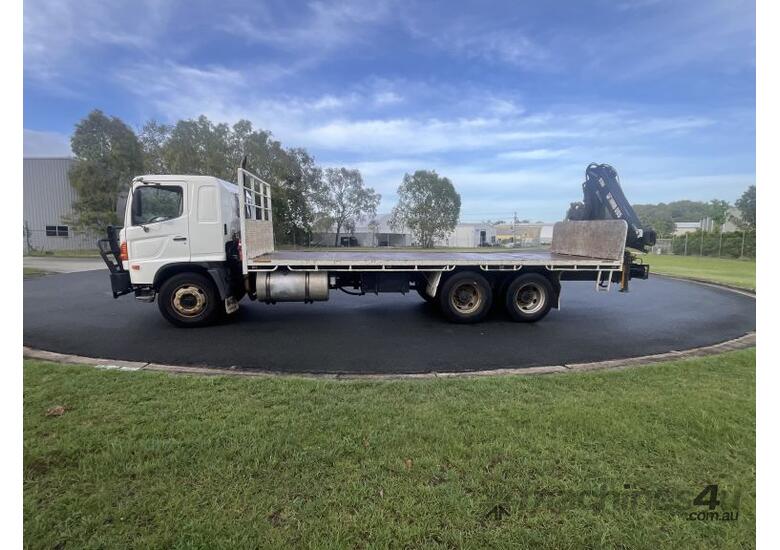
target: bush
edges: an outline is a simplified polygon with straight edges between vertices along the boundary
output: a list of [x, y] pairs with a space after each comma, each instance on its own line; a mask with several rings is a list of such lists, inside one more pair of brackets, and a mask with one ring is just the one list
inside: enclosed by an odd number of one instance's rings
[[[756, 232], [748, 232], [744, 234], [744, 252], [742, 248], [743, 233], [738, 231], [720, 234], [697, 231], [685, 235], [672, 238], [672, 252], [679, 255], [724, 257], [737, 258], [743, 257], [755, 258], [756, 242]], [[687, 238], [687, 253], [686, 250], [686, 236]]]

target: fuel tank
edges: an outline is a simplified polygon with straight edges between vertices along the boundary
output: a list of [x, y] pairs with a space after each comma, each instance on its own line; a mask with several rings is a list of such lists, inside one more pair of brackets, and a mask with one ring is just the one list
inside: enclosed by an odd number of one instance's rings
[[327, 301], [329, 297], [329, 284], [328, 273], [320, 271], [302, 272], [295, 272], [278, 270], [265, 273], [260, 272], [256, 273], [256, 289], [257, 299], [268, 303], [283, 302], [302, 302]]

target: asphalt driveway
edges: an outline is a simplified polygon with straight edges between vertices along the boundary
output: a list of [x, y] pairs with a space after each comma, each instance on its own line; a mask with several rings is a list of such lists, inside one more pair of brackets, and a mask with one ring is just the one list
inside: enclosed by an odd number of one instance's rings
[[178, 329], [166, 323], [153, 304], [138, 303], [131, 295], [115, 300], [111, 296], [107, 270], [52, 275], [24, 281], [24, 345], [40, 349], [93, 357], [228, 368], [233, 367], [291, 372], [390, 373], [462, 371], [539, 366], [624, 358], [692, 348], [717, 343], [755, 330], [755, 299], [708, 286], [661, 278], [633, 282], [631, 293], [596, 293], [591, 282], [568, 282], [563, 284], [562, 310], [553, 310], [543, 321], [533, 324], [512, 323], [500, 310], [478, 325], [455, 325], [444, 321], [437, 309], [421, 300], [416, 294], [353, 297], [332, 290], [330, 301], [306, 305], [292, 303], [269, 305], [242, 300], [239, 312], [220, 325], [197, 329]]

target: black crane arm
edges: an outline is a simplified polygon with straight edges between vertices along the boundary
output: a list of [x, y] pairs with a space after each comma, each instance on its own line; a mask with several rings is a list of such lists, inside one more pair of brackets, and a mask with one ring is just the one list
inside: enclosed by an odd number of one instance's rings
[[591, 163], [586, 170], [586, 178], [583, 184], [583, 202], [572, 204], [567, 216], [568, 220], [590, 220], [613, 219], [626, 220], [628, 227], [626, 246], [644, 251], [646, 247], [654, 246], [656, 239], [656, 232], [652, 229], [643, 227], [638, 217], [623, 193], [616, 170], [611, 165]]

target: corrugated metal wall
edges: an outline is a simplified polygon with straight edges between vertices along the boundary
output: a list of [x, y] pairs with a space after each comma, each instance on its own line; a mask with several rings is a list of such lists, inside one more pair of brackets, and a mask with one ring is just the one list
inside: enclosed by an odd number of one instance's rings
[[46, 236], [46, 226], [64, 226], [68, 225], [64, 218], [72, 212], [71, 206], [77, 195], [68, 179], [68, 172], [73, 160], [68, 158], [23, 158], [23, 210], [24, 222], [23, 235], [25, 251], [32, 249], [39, 251], [56, 250], [95, 249], [97, 236], [74, 231], [68, 227], [68, 236]]

